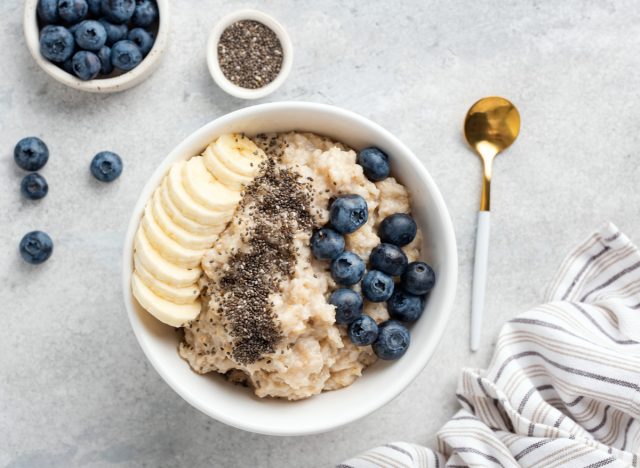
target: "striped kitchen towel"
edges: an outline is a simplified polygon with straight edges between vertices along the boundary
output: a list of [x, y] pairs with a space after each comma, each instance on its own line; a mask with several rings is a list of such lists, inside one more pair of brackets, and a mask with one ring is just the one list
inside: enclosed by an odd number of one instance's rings
[[500, 333], [493, 359], [486, 370], [464, 369], [458, 385], [457, 398], [462, 408], [437, 434], [437, 451], [405, 442], [392, 443], [373, 449], [343, 463], [340, 467], [520, 467], [639, 467], [640, 439], [640, 252], [613, 224], [607, 224], [591, 236], [566, 258], [550, 288], [548, 302], [530, 310], [505, 324]]

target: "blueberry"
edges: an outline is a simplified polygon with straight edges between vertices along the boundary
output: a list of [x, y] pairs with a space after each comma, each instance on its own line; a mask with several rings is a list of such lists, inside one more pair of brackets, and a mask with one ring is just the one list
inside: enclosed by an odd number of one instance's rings
[[80, 51], [73, 55], [72, 66], [73, 70], [76, 76], [82, 80], [92, 80], [99, 75], [101, 68], [101, 61], [95, 53], [87, 51]]
[[329, 299], [329, 303], [335, 306], [336, 310], [335, 315], [335, 321], [339, 324], [348, 324], [352, 322], [360, 316], [361, 316], [363, 308], [363, 299], [358, 293], [350, 289], [342, 288], [332, 292]]
[[368, 209], [366, 201], [360, 195], [344, 195], [337, 197], [330, 207], [330, 218], [333, 228], [337, 231], [343, 234], [352, 233], [367, 222], [368, 218]]
[[121, 158], [115, 153], [108, 151], [102, 151], [94, 156], [90, 165], [90, 171], [95, 178], [103, 182], [111, 182], [118, 178], [122, 172], [123, 167]]
[[370, 262], [372, 267], [385, 273], [392, 276], [400, 276], [405, 270], [408, 263], [408, 260], [405, 254], [401, 248], [395, 245], [386, 243], [381, 243], [373, 249], [370, 255]]
[[362, 290], [365, 297], [372, 302], [383, 302], [389, 299], [393, 293], [394, 289], [394, 284], [393, 280], [389, 275], [377, 270], [370, 270], [365, 275], [362, 284]]
[[111, 46], [115, 43], [126, 37], [128, 30], [127, 24], [115, 24], [111, 23], [104, 19], [100, 19], [99, 21], [104, 27], [106, 31], [107, 35], [106, 45]]
[[151, 0], [137, 0], [135, 10], [132, 19], [133, 26], [144, 27], [148, 27], [158, 20], [159, 15], [157, 6], [155, 1]]
[[378, 335], [378, 326], [373, 318], [367, 315], [361, 315], [348, 326], [348, 335], [354, 345], [361, 346], [365, 346], [374, 343]]
[[101, 9], [107, 20], [116, 23], [125, 23], [129, 21], [133, 15], [135, 10], [136, 4], [135, 0], [102, 0]]
[[143, 55], [146, 55], [151, 49], [153, 45], [155, 40], [151, 34], [145, 30], [141, 28], [135, 28], [128, 32], [127, 38], [135, 44], [137, 45]]
[[58, 5], [58, 0], [39, 0], [37, 6], [37, 12], [38, 16], [43, 24], [50, 24], [59, 22]]
[[74, 24], [84, 19], [88, 13], [88, 5], [86, 0], [58, 0], [58, 11], [61, 18], [69, 24]]
[[19, 141], [14, 148], [14, 160], [21, 169], [28, 171], [37, 171], [44, 167], [48, 160], [49, 156], [49, 151], [45, 143], [40, 139], [36, 137], [26, 137]]
[[101, 68], [100, 73], [104, 75], [110, 74], [113, 70], [113, 66], [111, 62], [111, 50], [108, 46], [104, 46], [98, 51], [97, 55], [101, 63]]
[[20, 189], [23, 196], [29, 199], [36, 200], [43, 198], [48, 194], [48, 185], [46, 179], [38, 173], [32, 173], [27, 175], [22, 179]]
[[344, 251], [345, 243], [344, 237], [334, 230], [327, 228], [323, 228], [314, 232], [310, 241], [312, 253], [316, 259], [323, 260], [333, 260]]
[[70, 31], [61, 26], [54, 26], [50, 25], [44, 27], [40, 33], [40, 52], [45, 58], [53, 62], [61, 63], [70, 58], [74, 50], [74, 38]]
[[373, 147], [362, 149], [358, 154], [357, 159], [357, 164], [362, 165], [365, 176], [370, 180], [374, 182], [384, 180], [389, 176], [390, 170], [389, 157], [380, 149]]
[[385, 218], [380, 224], [378, 234], [382, 241], [386, 243], [390, 243], [395, 245], [402, 246], [409, 244], [415, 238], [417, 231], [417, 227], [415, 222], [409, 215], [402, 213], [396, 213]]
[[74, 75], [73, 67], [72, 62], [72, 58], [68, 58], [70, 59], [65, 60], [62, 65], [63, 70], [72, 75]]
[[389, 315], [391, 318], [405, 322], [413, 322], [419, 319], [423, 312], [423, 297], [411, 294], [399, 288], [397, 288], [387, 303], [387, 308]]
[[407, 328], [399, 322], [395, 320], [389, 320], [382, 323], [378, 326], [378, 336], [372, 347], [373, 351], [380, 359], [387, 360], [392, 360], [400, 358], [404, 355], [410, 344], [410, 334]]
[[408, 265], [406, 270], [401, 279], [401, 283], [404, 290], [415, 295], [423, 295], [430, 291], [434, 287], [436, 279], [435, 273], [431, 267], [425, 262], [413, 262]]
[[21, 256], [27, 263], [34, 264], [39, 264], [45, 262], [51, 255], [53, 248], [53, 243], [49, 235], [41, 231], [33, 231], [26, 234], [21, 240], [19, 248]]
[[331, 276], [338, 284], [345, 285], [353, 285], [360, 281], [365, 271], [365, 265], [362, 259], [357, 255], [351, 252], [343, 252], [332, 261], [331, 266]]
[[95, 18], [99, 17], [101, 13], [101, 0], [87, 0], [90, 15], [91, 15]]
[[140, 50], [133, 42], [126, 40], [122, 40], [115, 43], [112, 48], [111, 58], [113, 66], [124, 71], [129, 71], [136, 67], [142, 60], [142, 54]]
[[95, 20], [85, 20], [80, 23], [76, 29], [74, 34], [77, 45], [81, 48], [90, 51], [97, 51], [106, 44], [107, 36], [105, 27], [99, 22]]

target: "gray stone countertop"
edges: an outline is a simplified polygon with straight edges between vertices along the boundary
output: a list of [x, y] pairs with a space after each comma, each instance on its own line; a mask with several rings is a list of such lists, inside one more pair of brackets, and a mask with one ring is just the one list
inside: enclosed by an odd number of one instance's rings
[[[443, 1], [267, 0], [260, 2], [205, 0], [174, 0], [169, 49], [158, 72], [138, 87], [115, 95], [91, 95], [68, 89], [45, 75], [31, 58], [22, 40], [22, 1], [6, 0], [0, 3], [0, 134], [2, 145], [0, 160], [0, 326], [0, 465], [13, 467], [126, 466], [172, 467], [177, 466], [328, 466], [378, 443], [400, 440], [433, 445], [438, 428], [457, 410], [454, 392], [461, 367], [484, 367], [490, 358], [493, 342], [503, 321], [543, 300], [547, 285], [564, 255], [604, 220], [611, 220], [632, 238], [640, 239], [640, 130], [640, 11], [632, 0]], [[416, 152], [441, 189], [454, 221], [460, 256], [459, 285], [452, 318], [433, 358], [417, 379], [396, 400], [362, 420], [332, 432], [315, 436], [278, 438], [247, 433], [216, 422], [189, 406], [163, 382], [146, 360], [133, 335], [124, 311], [119, 278], [122, 241], [132, 206], [148, 176], [174, 146], [201, 125], [228, 112], [252, 104], [226, 96], [208, 76], [204, 56], [208, 31], [220, 16], [235, 9], [253, 6], [275, 15], [288, 28], [295, 46], [295, 63], [286, 85], [264, 101], [301, 100], [329, 103], [361, 113], [388, 128]], [[479, 97], [497, 94], [513, 99], [522, 113], [522, 132], [517, 144], [496, 162], [493, 189], [493, 219], [483, 347], [476, 355], [468, 351], [470, 284], [476, 216], [480, 185], [480, 164], [462, 142], [461, 125], [467, 108]], [[50, 184], [49, 196], [38, 203], [23, 202], [19, 193], [20, 170], [13, 163], [11, 150], [20, 137], [38, 135], [48, 143], [52, 157], [43, 172]], [[37, 269], [22, 263], [17, 247], [22, 234], [33, 229], [46, 230], [55, 239], [54, 257]], [[120, 153], [126, 165], [122, 178], [109, 186], [92, 181], [87, 168], [92, 155], [105, 148]]]

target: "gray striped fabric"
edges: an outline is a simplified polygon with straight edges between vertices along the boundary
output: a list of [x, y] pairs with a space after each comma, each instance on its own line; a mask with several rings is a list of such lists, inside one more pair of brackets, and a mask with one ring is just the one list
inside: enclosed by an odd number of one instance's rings
[[462, 408], [437, 434], [437, 450], [402, 442], [376, 448], [344, 462], [342, 467], [465, 467], [469, 466], [530, 467], [626, 467], [639, 465], [640, 439], [640, 260], [640, 252], [613, 224], [607, 224], [584, 242], [566, 258], [550, 288], [548, 302], [525, 313], [505, 324], [500, 333], [493, 358], [487, 370], [464, 369], [458, 385], [457, 396]]

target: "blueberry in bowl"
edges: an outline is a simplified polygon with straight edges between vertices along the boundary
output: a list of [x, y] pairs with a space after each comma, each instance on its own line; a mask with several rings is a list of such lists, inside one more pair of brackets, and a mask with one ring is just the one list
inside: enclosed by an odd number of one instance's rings
[[363, 307], [363, 299], [356, 291], [346, 288], [341, 288], [333, 291], [328, 302], [336, 308], [335, 321], [339, 324], [349, 324], [362, 315]]
[[359, 256], [352, 252], [347, 251], [340, 254], [331, 262], [331, 276], [337, 284], [349, 286], [358, 283], [363, 277], [365, 270], [365, 265], [363, 260]]
[[[31, 54], [44, 71], [60, 82], [74, 88], [91, 92], [115, 92], [137, 85], [153, 72], [158, 65], [168, 37], [169, 0], [26, 0], [24, 23], [26, 42]], [[72, 58], [80, 52], [89, 52], [98, 56], [101, 66], [95, 75], [95, 57], [85, 54], [80, 55], [74, 68]], [[113, 46], [121, 41], [130, 41], [126, 46], [120, 46], [114, 51]]]
[[399, 322], [395, 320], [389, 320], [380, 324], [376, 341], [372, 344], [372, 348], [375, 354], [382, 360], [393, 360], [398, 359], [406, 353], [411, 341], [409, 330]]
[[394, 284], [393, 279], [389, 275], [377, 270], [370, 270], [365, 275], [362, 282], [362, 288], [364, 296], [371, 302], [383, 302], [388, 300], [394, 292]]

